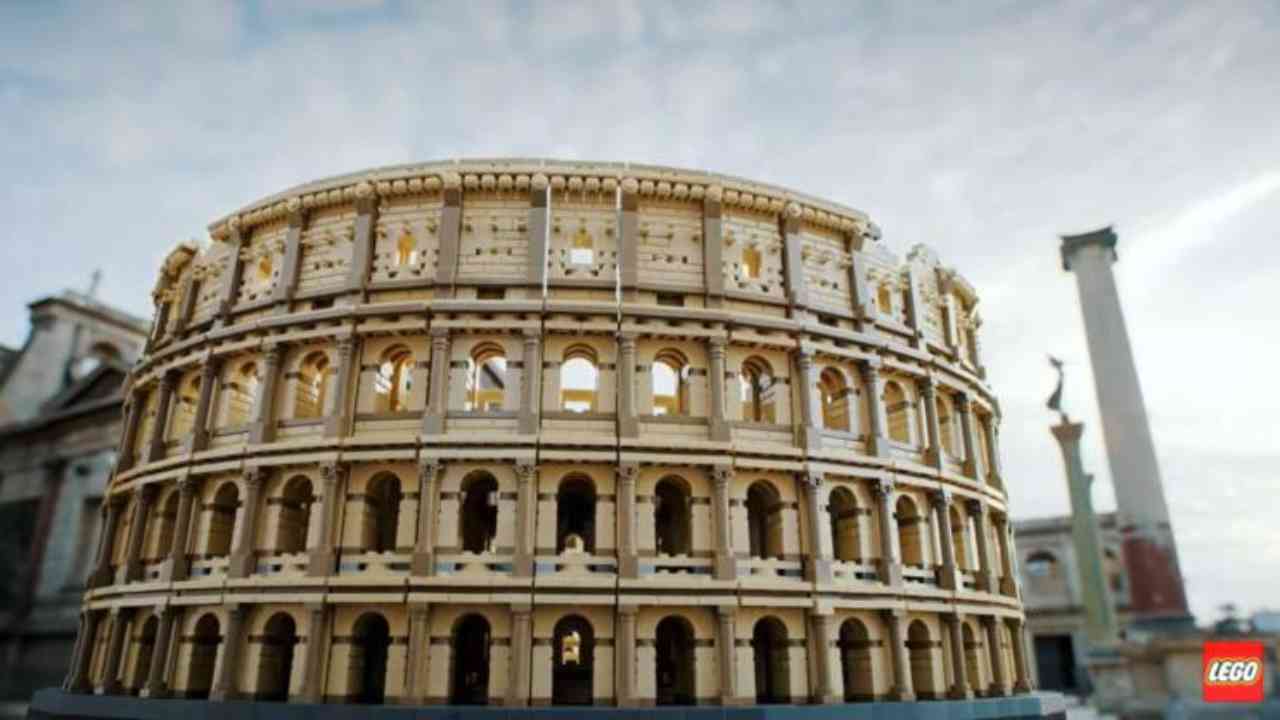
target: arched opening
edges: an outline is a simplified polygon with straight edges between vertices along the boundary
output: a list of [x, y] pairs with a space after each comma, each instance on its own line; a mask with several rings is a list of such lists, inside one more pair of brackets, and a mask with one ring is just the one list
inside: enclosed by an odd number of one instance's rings
[[687, 486], [682, 479], [671, 477], [659, 481], [654, 490], [654, 523], [657, 549], [658, 555], [688, 555], [691, 551], [691, 522], [690, 499]]
[[744, 245], [742, 253], [742, 280], [759, 280], [761, 276], [762, 262], [762, 256], [758, 248], [753, 245]]
[[686, 359], [679, 353], [673, 350], [664, 350], [656, 355], [651, 370], [651, 385], [654, 415], [686, 416], [689, 411], [688, 399], [689, 369]]
[[789, 703], [791, 699], [790, 684], [789, 642], [786, 629], [783, 623], [775, 617], [767, 617], [758, 621], [754, 627], [751, 643], [753, 654], [757, 704], [778, 704]]
[[375, 413], [393, 413], [408, 411], [408, 400], [412, 387], [412, 372], [414, 365], [413, 354], [404, 346], [397, 346], [384, 353], [375, 378]]
[[143, 624], [136, 639], [137, 647], [133, 670], [130, 675], [135, 685], [129, 689], [132, 694], [137, 694], [146, 682], [148, 677], [153, 653], [157, 636], [158, 620], [153, 613]]
[[945, 392], [937, 392], [936, 402], [940, 436], [940, 442], [944, 453], [949, 457], [958, 457], [958, 444], [956, 440], [956, 418], [951, 400]]
[[225, 398], [224, 425], [230, 427], [245, 425], [251, 421], [259, 385], [259, 376], [257, 365], [252, 362], [246, 362], [233, 372], [230, 380], [224, 385], [223, 390]]
[[416, 259], [416, 240], [411, 232], [406, 228], [400, 235], [396, 244], [396, 250], [395, 265], [401, 267], [413, 263]]
[[352, 688], [353, 701], [360, 704], [382, 704], [385, 700], [386, 677], [388, 653], [391, 640], [389, 626], [385, 618], [381, 614], [371, 612], [363, 615], [355, 622], [351, 651], [350, 673], [353, 681]]
[[579, 227], [572, 239], [570, 251], [570, 263], [576, 265], [591, 265], [594, 261], [594, 246], [593, 239], [589, 231], [584, 227]]
[[777, 490], [770, 484], [764, 481], [758, 481], [748, 488], [746, 506], [748, 517], [749, 545], [749, 555], [754, 558], [782, 558], [783, 554], [781, 504]]
[[593, 701], [594, 636], [591, 624], [579, 615], [570, 615], [560, 620], [553, 630], [553, 658], [552, 705], [591, 705]]
[[219, 619], [212, 613], [206, 613], [196, 624], [191, 640], [192, 645], [186, 687], [186, 697], [194, 699], [208, 699], [212, 686], [213, 678], [219, 647], [222, 640]]
[[172, 439], [180, 439], [193, 432], [200, 389], [200, 378], [198, 374], [193, 374], [180, 383], [175, 397], [168, 437]]
[[365, 546], [369, 551], [378, 553], [395, 552], [401, 497], [401, 484], [398, 477], [390, 473], [380, 473], [370, 480], [366, 501]]
[[961, 627], [967, 679], [970, 686], [974, 688], [981, 688], [986, 686], [981, 682], [981, 666], [980, 661], [981, 645], [972, 629], [968, 623], [963, 623]]
[[491, 344], [482, 344], [475, 349], [468, 361], [466, 384], [466, 392], [465, 411], [498, 411], [503, 409], [506, 383], [507, 360], [501, 347]]
[[966, 514], [959, 511], [957, 507], [953, 506], [948, 509], [950, 520], [953, 550], [956, 566], [963, 570], [969, 568], [968, 527]]
[[872, 654], [873, 643], [865, 625], [857, 619], [849, 618], [840, 627], [838, 644], [840, 652], [844, 691], [844, 699], [849, 702], [875, 700], [873, 659]]
[[230, 554], [234, 533], [237, 510], [239, 504], [238, 489], [234, 482], [224, 482], [215, 493], [211, 505], [207, 510], [209, 522], [206, 549], [206, 554], [211, 557], [222, 557]]
[[940, 697], [935, 681], [934, 664], [934, 643], [927, 625], [918, 619], [909, 624], [906, 646], [908, 651], [913, 688], [920, 699], [935, 699]]
[[911, 443], [910, 422], [910, 404], [901, 386], [896, 382], [891, 381], [885, 383], [883, 400], [887, 417], [889, 437], [893, 440], [902, 443]]
[[289, 613], [279, 612], [272, 616], [265, 626], [261, 641], [256, 698], [266, 701], [283, 702], [288, 700], [291, 687], [295, 650], [298, 640], [295, 621]]
[[461, 484], [462, 498], [459, 523], [463, 551], [478, 554], [491, 552], [493, 543], [496, 536], [498, 508], [497, 503], [497, 482], [491, 474], [481, 472], [467, 477]]
[[595, 549], [595, 519], [596, 495], [594, 487], [590, 480], [584, 477], [572, 477], [564, 480], [560, 485], [557, 495], [557, 553], [568, 551], [593, 553]]
[[560, 384], [561, 406], [563, 410], [571, 412], [595, 412], [598, 383], [598, 372], [595, 355], [589, 348], [578, 346], [566, 351], [564, 361], [560, 369]]
[[661, 705], [695, 705], [695, 640], [692, 628], [688, 621], [678, 616], [668, 616], [659, 622], [656, 628], [656, 704]]
[[490, 636], [490, 625], [484, 617], [471, 613], [455, 625], [452, 640], [452, 676], [449, 702], [453, 705], [488, 705]]
[[282, 554], [300, 553], [307, 548], [307, 537], [314, 498], [312, 484], [310, 480], [304, 476], [297, 476], [286, 482], [279, 501], [279, 516], [276, 530], [277, 534], [275, 545], [276, 551]]
[[753, 357], [744, 362], [739, 377], [741, 409], [741, 419], [748, 422], [777, 423], [775, 380], [770, 365], [761, 358]]
[[329, 372], [329, 359], [324, 353], [316, 352], [307, 356], [299, 365], [295, 387], [294, 405], [293, 414], [295, 418], [304, 419], [318, 418], [324, 416]]
[[901, 496], [896, 503], [895, 510], [902, 561], [904, 565], [921, 568], [925, 567], [925, 556], [924, 551], [926, 519], [919, 513], [916, 505], [909, 497]]
[[845, 381], [844, 375], [837, 369], [828, 367], [821, 372], [818, 383], [818, 390], [822, 408], [823, 427], [827, 429], [847, 432], [851, 430], [849, 399], [851, 392]]
[[838, 487], [831, 491], [828, 502], [828, 511], [834, 549], [835, 560], [847, 562], [861, 562], [862, 555], [859, 523], [861, 512], [854, 495], [848, 488]]

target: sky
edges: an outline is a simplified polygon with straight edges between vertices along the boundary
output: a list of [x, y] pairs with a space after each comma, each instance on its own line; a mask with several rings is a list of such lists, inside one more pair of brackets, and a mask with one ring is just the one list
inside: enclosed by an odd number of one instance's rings
[[985, 362], [1003, 408], [1002, 452], [1014, 515], [1022, 519], [1068, 512], [1064, 472], [1043, 403], [1055, 380], [1046, 353], [1067, 361], [1066, 407], [1085, 423], [1085, 464], [1097, 477], [1095, 505], [1114, 506], [1074, 278], [1061, 269], [1057, 236], [1114, 224], [1120, 238], [1117, 274], [1193, 610], [1201, 622], [1212, 621], [1223, 603], [1280, 609], [1280, 506], [1275, 364], [1280, 293], [1280, 4], [1266, 2], [860, 3], [679, 2], [405, 3], [354, 0], [349, 2], [4, 3], [0, 8], [0, 240], [8, 270], [0, 287], [0, 343], [19, 347], [28, 330], [24, 304], [65, 287], [86, 288], [94, 268], [104, 272], [99, 298], [145, 316], [160, 259], [180, 240], [205, 237], [208, 222], [253, 200], [308, 180], [375, 166], [445, 158], [509, 156], [631, 161], [712, 170], [774, 183], [862, 209], [882, 227], [885, 243], [900, 253], [925, 242], [978, 287]]

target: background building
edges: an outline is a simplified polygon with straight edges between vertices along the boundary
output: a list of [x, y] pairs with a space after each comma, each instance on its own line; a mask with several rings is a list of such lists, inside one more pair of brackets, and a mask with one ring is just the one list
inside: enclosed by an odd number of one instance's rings
[[121, 427], [122, 388], [128, 368], [144, 349], [147, 322], [96, 302], [90, 295], [66, 292], [30, 304], [31, 331], [21, 350], [0, 349], [0, 529], [0, 699], [26, 700], [34, 689], [58, 683], [71, 656], [79, 609], [102, 516], [102, 501], [114, 461]]

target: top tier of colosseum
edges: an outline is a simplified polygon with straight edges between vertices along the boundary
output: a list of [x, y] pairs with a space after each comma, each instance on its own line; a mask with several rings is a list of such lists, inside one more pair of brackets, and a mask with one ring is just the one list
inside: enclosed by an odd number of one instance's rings
[[975, 289], [923, 245], [896, 255], [862, 212], [776, 187], [711, 173], [633, 164], [479, 159], [383, 168], [305, 184], [214, 221], [207, 245], [181, 244], [165, 259], [154, 293], [156, 317], [149, 345], [128, 382], [126, 420], [68, 688], [159, 696], [421, 703], [594, 704], [817, 702], [1000, 695], [1027, 689], [1029, 678], [998, 444], [999, 406], [984, 379]]

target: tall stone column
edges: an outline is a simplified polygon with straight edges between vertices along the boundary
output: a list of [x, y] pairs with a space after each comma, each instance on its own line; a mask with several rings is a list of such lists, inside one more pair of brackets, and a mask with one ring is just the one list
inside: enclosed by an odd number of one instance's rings
[[98, 555], [95, 565], [95, 569], [89, 580], [88, 585], [92, 588], [107, 586], [114, 583], [114, 575], [111, 568], [111, 559], [114, 552], [114, 541], [120, 516], [124, 509], [128, 497], [118, 493], [108, 496], [105, 502], [106, 508], [106, 519], [103, 525], [102, 533], [98, 547]]
[[161, 611], [159, 623], [153, 647], [146, 685], [146, 696], [150, 698], [163, 698], [169, 695], [169, 684], [167, 676], [168, 658], [173, 639], [173, 627], [178, 608], [167, 605]]
[[261, 496], [267, 473], [261, 468], [252, 468], [244, 473], [245, 494], [236, 540], [229, 561], [228, 576], [232, 578], [242, 578], [247, 577], [256, 571], [256, 562], [257, 520], [260, 512]]
[[867, 393], [869, 425], [867, 432], [868, 453], [876, 457], [886, 458], [890, 455], [889, 442], [887, 435], [887, 422], [883, 401], [884, 383], [880, 372], [881, 362], [877, 359], [864, 361], [859, 366]]
[[531, 187], [529, 193], [529, 207], [527, 229], [527, 281], [530, 287], [537, 288], [539, 298], [545, 283], [547, 270], [550, 205], [550, 196], [546, 177], [541, 175], [541, 187]]
[[292, 300], [297, 289], [302, 251], [302, 235], [306, 221], [306, 212], [301, 206], [301, 200], [292, 197], [288, 202], [288, 228], [286, 232], [284, 254], [282, 261], [280, 279], [273, 291], [272, 302], [277, 303], [276, 314], [284, 314], [290, 311], [288, 302]]
[[799, 235], [801, 227], [802, 208], [797, 202], [788, 202], [779, 219], [779, 230], [783, 242], [784, 280], [789, 308], [789, 317], [803, 319], [808, 317], [809, 296], [804, 273], [803, 244]]
[[736, 563], [732, 548], [730, 502], [731, 487], [734, 475], [732, 468], [719, 466], [712, 469], [713, 491], [713, 518], [716, 544], [714, 566], [714, 578], [718, 580], [734, 580], [737, 576]]
[[425, 603], [411, 603], [409, 607], [409, 623], [405, 686], [403, 694], [406, 704], [417, 705], [426, 705], [429, 693], [430, 617], [430, 606]]
[[115, 608], [110, 611], [110, 631], [104, 664], [102, 688], [103, 694], [112, 695], [121, 694], [123, 686], [119, 677], [125, 642], [127, 638], [126, 631], [127, 621], [134, 611], [130, 608]]
[[809, 560], [805, 565], [808, 580], [820, 583], [830, 583], [832, 579], [832, 550], [829, 543], [825, 542], [822, 531], [825, 518], [822, 501], [824, 477], [819, 473], [807, 473], [800, 476], [800, 484], [802, 488], [807, 518], [807, 528], [809, 536], [810, 556]]
[[635, 688], [636, 676], [636, 630], [635, 626], [637, 610], [636, 605], [619, 605], [617, 609], [618, 613], [618, 629], [615, 656], [615, 666], [617, 670], [617, 702], [620, 707], [631, 707], [636, 705], [637, 701]]
[[240, 668], [240, 654], [244, 643], [242, 638], [244, 622], [247, 611], [243, 605], [233, 605], [228, 608], [228, 621], [222, 644], [223, 657], [219, 667], [219, 674], [210, 695], [210, 700], [221, 701], [238, 699], [239, 694], [236, 678]]
[[951, 651], [950, 661], [953, 668], [954, 683], [948, 692], [948, 696], [954, 699], [970, 699], [973, 695], [970, 684], [970, 680], [967, 676], [967, 668], [965, 660], [965, 650], [963, 642], [962, 617], [958, 612], [946, 612], [941, 616], [946, 626], [950, 641]]
[[273, 442], [275, 434], [275, 425], [274, 408], [283, 349], [279, 343], [268, 347], [264, 355], [264, 371], [255, 408], [255, 418], [250, 427], [249, 442], [257, 444]]
[[123, 472], [132, 468], [135, 463], [134, 447], [141, 417], [145, 410], [145, 398], [140, 390], [130, 387], [125, 392], [126, 401], [123, 411], [124, 418], [122, 435], [117, 450], [116, 472]]
[[1001, 696], [1009, 694], [1008, 670], [1005, 656], [1003, 652], [998, 623], [999, 619], [994, 616], [981, 616], [980, 621], [985, 631], [990, 663], [992, 670], [992, 683], [988, 690], [988, 696]]
[[709, 356], [709, 377], [710, 401], [711, 405], [709, 415], [711, 440], [726, 442], [730, 440], [730, 431], [725, 411], [725, 379], [726, 339], [722, 337], [713, 337], [708, 340]]
[[172, 544], [169, 550], [168, 562], [162, 571], [161, 579], [168, 581], [186, 580], [189, 573], [189, 564], [188, 549], [194, 497], [200, 481], [195, 477], [189, 476], [178, 481], [179, 501]]
[[307, 604], [309, 619], [307, 631], [306, 668], [301, 696], [304, 702], [314, 703], [323, 702], [323, 692], [324, 664], [327, 653], [328, 637], [332, 612], [332, 606], [321, 604]]
[[638, 578], [638, 563], [636, 521], [636, 484], [639, 473], [639, 465], [631, 463], [619, 465], [617, 472], [617, 527], [619, 575], [624, 578]]
[[1130, 609], [1136, 626], [1190, 628], [1195, 620], [1190, 616], [1167, 506], [1142, 393], [1111, 265], [1116, 261], [1116, 234], [1109, 228], [1074, 236], [1063, 236], [1061, 250], [1064, 269], [1076, 275], [1102, 425], [1117, 502], [1117, 527], [1121, 528], [1124, 563], [1129, 572]]
[[903, 570], [897, 540], [897, 525], [894, 513], [895, 493], [895, 484], [891, 478], [881, 478], [872, 484], [871, 489], [877, 501], [877, 509], [881, 554], [878, 564], [879, 575], [882, 582], [890, 586], [899, 587], [903, 584]]
[[980, 425], [986, 440], [988, 451], [988, 466], [985, 477], [986, 483], [997, 488], [1003, 488], [1003, 482], [998, 444], [999, 442], [997, 423], [997, 419], [993, 416]]
[[1030, 674], [1026, 654], [1026, 646], [1024, 634], [1024, 624], [1020, 618], [1011, 618], [1007, 620], [1014, 659], [1014, 693], [1029, 693], [1031, 689]]
[[434, 556], [437, 503], [439, 488], [437, 482], [440, 467], [439, 463], [433, 460], [420, 461], [418, 474], [419, 486], [419, 512], [416, 543], [411, 565], [411, 574], [419, 576], [434, 576], [435, 566]]
[[353, 230], [352, 255], [346, 285], [347, 292], [361, 297], [368, 284], [376, 240], [375, 235], [379, 212], [379, 201], [374, 184], [367, 181], [359, 181], [355, 187], [356, 203], [356, 217]]
[[795, 353], [800, 385], [800, 404], [803, 436], [802, 446], [813, 450], [821, 447], [821, 429], [823, 425], [821, 414], [821, 404], [817, 396], [817, 369], [814, 364], [814, 353], [811, 349], [802, 348]]
[[329, 438], [344, 437], [350, 434], [351, 414], [350, 388], [353, 383], [353, 374], [357, 364], [355, 358], [356, 338], [349, 334], [338, 337], [336, 346], [338, 357], [336, 371], [333, 378], [333, 390], [329, 409], [324, 422], [324, 437]]
[[431, 341], [431, 362], [428, 410], [424, 414], [422, 431], [424, 435], [439, 435], [444, 433], [449, 393], [448, 389], [450, 369], [450, 347], [449, 328], [432, 327], [430, 331]]
[[890, 699], [900, 701], [913, 701], [915, 698], [910, 667], [910, 661], [905, 644], [904, 624], [906, 616], [905, 609], [887, 609], [881, 611], [883, 621], [888, 631], [893, 675], [893, 686], [888, 694]]
[[[345, 492], [347, 466], [344, 462], [321, 465], [322, 495], [320, 505], [320, 521], [317, 546], [309, 551], [308, 577], [329, 577], [336, 567], [336, 557], [334, 536], [337, 510]], [[420, 508], [422, 499], [420, 495]]]
[[205, 362], [201, 369], [199, 394], [197, 400], [191, 433], [186, 440], [186, 450], [190, 453], [198, 452], [207, 449], [209, 441], [209, 424], [214, 390], [218, 381], [222, 364], [222, 359], [210, 356]]
[[968, 393], [962, 393], [957, 396], [956, 409], [960, 419], [964, 456], [962, 471], [964, 475], [972, 479], [980, 481], [980, 465], [978, 460], [975, 421], [972, 410], [970, 397]]
[[620, 333], [618, 337], [619, 344], [618, 391], [618, 422], [619, 434], [624, 437], [638, 437], [639, 429], [635, 400], [636, 366], [636, 336], [630, 333]]
[[443, 188], [443, 201], [437, 235], [438, 241], [436, 288], [437, 297], [450, 298], [454, 297], [454, 285], [459, 262], [463, 207], [463, 192], [461, 176], [454, 172], [444, 172], [441, 177]]
[[937, 406], [937, 391], [935, 382], [932, 377], [925, 377], [920, 384], [920, 388], [925, 409], [928, 445], [925, 451], [925, 461], [937, 470], [941, 471], [943, 467], [943, 451], [941, 443], [941, 431]]
[[704, 194], [703, 207], [703, 259], [704, 285], [706, 296], [706, 306], [710, 308], [722, 308], [725, 289], [723, 259], [722, 189], [718, 186], [709, 186]]
[[808, 652], [812, 669], [813, 679], [810, 684], [811, 688], [810, 699], [812, 703], [827, 704], [836, 703], [834, 674], [836, 669], [831, 660], [831, 647], [833, 640], [831, 611], [823, 612], [810, 610], [809, 615]]
[[639, 220], [638, 197], [639, 183], [635, 177], [625, 177], [620, 184], [619, 243], [618, 243], [620, 259], [618, 273], [623, 302], [634, 302], [639, 278]]
[[146, 529], [157, 493], [157, 485], [152, 484], [141, 487], [135, 491], [134, 516], [129, 528], [129, 534], [126, 552], [126, 563], [125, 582], [133, 582], [143, 579], [143, 570], [141, 560], [141, 551]]
[[523, 337], [523, 373], [521, 391], [521, 406], [519, 411], [518, 430], [520, 434], [529, 435], [537, 434], [539, 428], [541, 377], [541, 339], [538, 331], [527, 330]]
[[974, 525], [979, 566], [975, 581], [977, 589], [985, 592], [996, 593], [999, 586], [993, 568], [991, 559], [987, 526], [988, 515], [985, 503], [976, 499], [966, 501], [966, 508], [973, 519]]
[[537, 466], [532, 464], [517, 464], [515, 468], [517, 480], [516, 537], [516, 555], [514, 563], [514, 576], [528, 578], [533, 576], [535, 548], [535, 527], [537, 507], [537, 492], [536, 488]]
[[227, 264], [222, 274], [223, 283], [219, 293], [220, 297], [215, 325], [219, 327], [230, 325], [232, 320], [232, 311], [237, 302], [241, 283], [243, 278], [244, 260], [242, 253], [247, 238], [242, 230], [242, 222], [240, 216], [234, 216], [227, 221], [228, 236], [225, 241], [229, 248], [227, 254]]
[[737, 607], [729, 605], [720, 605], [716, 607], [718, 632], [717, 637], [718, 665], [719, 665], [720, 705], [725, 706], [736, 704], [738, 695], [736, 671], [736, 623]]
[[951, 493], [946, 490], [939, 490], [930, 494], [929, 498], [932, 509], [935, 515], [935, 525], [939, 530], [943, 564], [938, 570], [938, 585], [944, 589], [955, 590], [961, 586], [958, 580], [958, 569], [955, 559], [954, 536], [949, 511], [951, 499]]
[[511, 657], [512, 668], [510, 684], [508, 688], [508, 706], [521, 707], [528, 705], [531, 686], [532, 660], [532, 634], [531, 607], [526, 604], [511, 605], [512, 620]]
[[83, 694], [92, 692], [92, 685], [90, 677], [91, 664], [103, 611], [85, 609], [82, 613], [83, 620], [75, 657], [72, 664], [72, 671], [67, 683], [68, 692]]
[[148, 440], [148, 444], [145, 456], [147, 462], [154, 462], [164, 458], [166, 429], [169, 419], [169, 411], [178, 381], [177, 373], [167, 372], [162, 375], [159, 384], [155, 420], [151, 428], [151, 436]]
[[1017, 592], [1017, 581], [1014, 569], [1013, 551], [1009, 536], [1010, 532], [1008, 524], [1007, 515], [1002, 515], [997, 518], [993, 517], [992, 523], [995, 530], [1000, 554], [1001, 564], [1000, 593], [1016, 598]]

